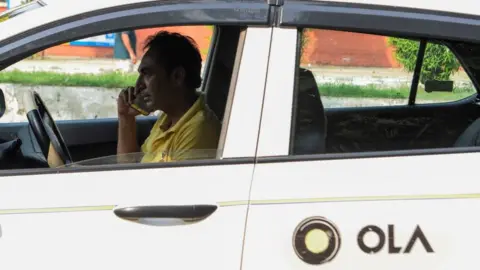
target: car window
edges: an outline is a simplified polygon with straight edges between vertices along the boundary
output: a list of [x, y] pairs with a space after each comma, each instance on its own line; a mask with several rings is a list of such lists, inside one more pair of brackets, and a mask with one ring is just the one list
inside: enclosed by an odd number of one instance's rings
[[[327, 153], [351, 153], [480, 146], [480, 119], [476, 102], [477, 90], [474, 83], [479, 80], [478, 63], [480, 44], [424, 39], [415, 40], [405, 37], [393, 37], [349, 32], [314, 29], [303, 29], [298, 40], [297, 65], [290, 143], [290, 153], [296, 155]], [[415, 106], [427, 103], [430, 106]]]
[[167, 153], [163, 153], [160, 157], [158, 153], [151, 153], [137, 152], [125, 154], [112, 155], [99, 157], [77, 161], [70, 164], [57, 166], [57, 168], [69, 168], [81, 166], [99, 166], [104, 165], [127, 164], [136, 164], [141, 163], [148, 159], [156, 159], [149, 162], [166, 162], [177, 161], [214, 159], [217, 153], [217, 149], [180, 149]]
[[[412, 83], [420, 45], [420, 41], [394, 37], [351, 32], [317, 29], [304, 29], [302, 33], [300, 67], [311, 71], [319, 90], [325, 108], [371, 107], [382, 106], [407, 105], [412, 87]], [[420, 81], [415, 101], [416, 104], [433, 103], [439, 103], [459, 100], [472, 95], [476, 92], [470, 80], [453, 53], [445, 45], [428, 43], [423, 63]], [[443, 86], [453, 85], [451, 91], [447, 92], [438, 87], [432, 92], [425, 91], [425, 83], [427, 79], [432, 86], [432, 81], [441, 81]]]
[[312, 29], [304, 29], [302, 37], [302, 52], [300, 66], [312, 72], [319, 89], [324, 107], [329, 108], [363, 107], [378, 106], [407, 105], [412, 81], [413, 72], [404, 71], [399, 66], [398, 62], [394, 60], [392, 48], [387, 45], [388, 37], [366, 34], [328, 30]]
[[[147, 28], [129, 32], [130, 42], [135, 43], [135, 65], [127, 51], [123, 49], [121, 33], [110, 33], [98, 36], [93, 36], [48, 48], [17, 63], [0, 72], [0, 88], [4, 91], [7, 101], [7, 110], [0, 122], [27, 122], [23, 96], [26, 91], [33, 90], [39, 93], [56, 120], [83, 120], [113, 118], [117, 118], [116, 99], [120, 90], [125, 87], [134, 85], [138, 76], [137, 69], [144, 53], [143, 46], [148, 36], [166, 28]], [[179, 33], [189, 35], [198, 45], [204, 65], [210, 48], [214, 28], [210, 26], [184, 26], [173, 29]]]
[[[99, 36], [90, 37], [47, 49], [0, 72], [0, 88], [5, 92], [7, 112], [1, 119], [0, 138], [0, 169], [14, 169], [51, 168], [94, 165], [172, 162], [190, 160], [207, 160], [221, 158], [222, 138], [226, 134], [223, 125], [225, 114], [229, 109], [228, 100], [232, 103], [231, 82], [237, 72], [241, 48], [245, 37], [245, 26], [228, 27], [201, 25], [130, 30]], [[145, 90], [146, 96], [137, 103], [157, 110], [147, 115], [134, 115], [135, 110], [127, 106], [121, 119], [117, 103], [121, 90], [134, 85], [139, 77], [141, 91]], [[183, 69], [174, 74], [184, 77], [182, 85], [169, 84], [167, 67], [174, 65], [179, 60]], [[119, 39], [123, 43], [125, 39], [136, 45], [136, 64], [129, 49], [117, 50], [113, 47]], [[178, 54], [175, 58], [164, 56], [157, 59], [155, 53], [146, 55], [143, 49], [147, 42], [156, 53], [170, 50], [170, 54]], [[74, 53], [76, 57], [67, 57], [68, 53]], [[128, 129], [121, 124], [129, 122]], [[58, 120], [84, 120], [80, 121], [62, 121]], [[148, 43], [156, 36], [154, 43]], [[16, 124], [25, 121], [30, 124]], [[127, 144], [121, 144], [125, 140], [129, 140]]]
[[[446, 45], [429, 42], [426, 45], [425, 56], [423, 60], [415, 104], [431, 104], [455, 101], [461, 100], [476, 94], [476, 90], [472, 82], [454, 53]], [[399, 44], [398, 46], [403, 46]]]

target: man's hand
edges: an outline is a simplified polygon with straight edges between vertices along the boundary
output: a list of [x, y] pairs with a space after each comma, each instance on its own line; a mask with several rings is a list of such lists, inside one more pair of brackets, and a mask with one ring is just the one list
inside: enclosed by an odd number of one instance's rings
[[139, 148], [137, 144], [136, 123], [135, 116], [140, 114], [134, 109], [130, 107], [132, 101], [135, 94], [135, 87], [128, 87], [122, 90], [117, 100], [119, 122], [118, 123], [118, 135], [117, 154], [121, 156], [118, 159], [119, 162], [130, 162], [129, 159], [122, 158], [122, 155], [138, 152]]
[[137, 62], [137, 58], [135, 54], [133, 53], [131, 53], [130, 56], [131, 61], [134, 66]]
[[138, 111], [130, 107], [131, 103], [133, 102], [135, 93], [136, 91], [134, 87], [127, 87], [121, 91], [117, 100], [117, 106], [118, 114], [119, 118], [133, 118], [138, 115], [140, 115]]

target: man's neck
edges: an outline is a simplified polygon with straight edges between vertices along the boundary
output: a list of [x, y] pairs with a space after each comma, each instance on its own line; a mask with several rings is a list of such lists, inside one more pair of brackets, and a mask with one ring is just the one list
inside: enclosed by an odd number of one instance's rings
[[168, 117], [170, 121], [170, 126], [169, 128], [175, 125], [183, 116], [187, 111], [191, 108], [198, 98], [198, 96], [196, 95], [189, 98], [186, 98], [185, 101], [178, 105], [175, 109], [168, 113], [167, 114]]

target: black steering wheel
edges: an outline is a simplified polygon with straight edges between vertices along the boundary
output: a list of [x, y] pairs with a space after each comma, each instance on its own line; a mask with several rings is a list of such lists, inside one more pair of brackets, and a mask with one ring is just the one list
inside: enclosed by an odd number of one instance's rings
[[51, 168], [68, 165], [73, 163], [71, 156], [64, 140], [59, 131], [58, 127], [38, 93], [34, 91], [27, 91], [24, 95], [24, 103], [27, 114], [27, 118], [30, 126], [41, 149], [48, 163]]

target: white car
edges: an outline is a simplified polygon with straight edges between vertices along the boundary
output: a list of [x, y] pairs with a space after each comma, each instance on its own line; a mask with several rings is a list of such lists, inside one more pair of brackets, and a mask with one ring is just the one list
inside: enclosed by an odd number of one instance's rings
[[[289, 269], [477, 269], [476, 245], [479, 238], [480, 183], [476, 178], [476, 165], [480, 159], [478, 90], [480, 81], [480, 4], [473, 0], [445, 1], [396, 1], [390, 0], [338, 1], [251, 0], [239, 1], [188, 1], [104, 0], [91, 3], [67, 1], [43, 5], [5, 18], [0, 24], [0, 71], [38, 52], [65, 42], [126, 29], [188, 25], [215, 25], [215, 30], [205, 69], [202, 92], [210, 106], [222, 120], [222, 132], [215, 159], [149, 164], [116, 164], [117, 118], [54, 121], [45, 108], [52, 104], [42, 101], [41, 94], [31, 91], [24, 96], [25, 118], [21, 123], [0, 123], [1, 154], [0, 189], [0, 269], [116, 269], [240, 269], [244, 270]], [[300, 62], [303, 28], [379, 36], [391, 36], [419, 41], [414, 72], [409, 79], [410, 91], [400, 104], [383, 104], [355, 106], [330, 106], [318, 85], [323, 76]], [[472, 92], [452, 91], [451, 80], [429, 80], [424, 91], [418, 86], [422, 63], [428, 63], [425, 52], [430, 44], [439, 44], [449, 49], [461, 65]], [[140, 143], [146, 138], [156, 116], [137, 118]], [[66, 166], [50, 168], [47, 161], [52, 152], [58, 154]], [[426, 95], [431, 102], [417, 102]], [[432, 102], [432, 94], [443, 98]]]

